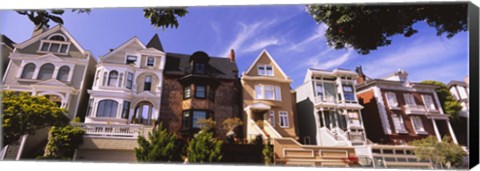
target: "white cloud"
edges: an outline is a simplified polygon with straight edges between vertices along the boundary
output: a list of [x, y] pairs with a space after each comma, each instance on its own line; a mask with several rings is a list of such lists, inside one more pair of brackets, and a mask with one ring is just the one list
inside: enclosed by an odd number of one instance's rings
[[311, 36], [306, 39], [291, 46], [288, 50], [301, 51], [303, 51], [305, 46], [307, 45], [307, 47], [311, 43], [318, 40], [322, 40], [324, 38], [325, 32], [328, 27], [323, 23], [319, 25], [315, 31]]
[[[320, 69], [329, 69], [336, 68], [349, 60], [353, 50], [349, 49], [347, 52], [338, 57], [336, 57], [325, 62], [321, 60], [323, 58], [319, 57], [310, 58], [310, 60], [308, 60], [308, 63], [309, 67]], [[329, 51], [328, 49], [323, 52], [327, 52]]]
[[[373, 78], [380, 78], [385, 76], [399, 69], [404, 70], [408, 72], [417, 69], [419, 69], [442, 63], [459, 52], [454, 49], [463, 49], [466, 47], [460, 47], [463, 45], [459, 39], [451, 39], [447, 45], [443, 40], [439, 40], [435, 37], [436, 38], [428, 40], [420, 39], [416, 40], [406, 44], [396, 50], [386, 54], [386, 55], [376, 57], [377, 59], [370, 60], [363, 64], [364, 72], [369, 76]], [[432, 72], [427, 73], [430, 74], [435, 75], [439, 73]]]
[[269, 39], [264, 39], [256, 42], [250, 46], [242, 50], [245, 52], [251, 52], [263, 49], [269, 46], [275, 45], [279, 45], [283, 43], [282, 42], [280, 39], [276, 38], [267, 38]]
[[257, 22], [252, 24], [248, 24], [240, 23], [238, 24], [242, 27], [241, 28], [240, 32], [237, 33], [235, 38], [230, 44], [224, 51], [224, 53], [222, 53], [222, 56], [228, 56], [230, 52], [230, 49], [233, 49], [237, 51], [237, 52], [242, 51], [243, 51], [242, 47], [244, 46], [245, 42], [256, 35], [261, 30], [270, 26], [276, 22], [276, 20], [275, 19], [267, 22]]

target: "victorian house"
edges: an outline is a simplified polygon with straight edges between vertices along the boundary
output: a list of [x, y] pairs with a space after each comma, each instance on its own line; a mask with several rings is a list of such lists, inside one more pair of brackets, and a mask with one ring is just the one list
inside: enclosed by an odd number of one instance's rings
[[358, 102], [356, 95], [355, 84], [358, 74], [354, 71], [342, 69], [335, 69], [331, 71], [308, 68], [303, 84], [296, 88], [297, 116], [300, 124], [298, 125], [300, 140], [303, 144], [308, 144], [324, 146], [353, 146], [366, 144], [366, 138], [361, 112], [362, 107]]
[[100, 57], [96, 69], [94, 79], [94, 84], [88, 92], [90, 96], [89, 104], [84, 123], [75, 123], [86, 131], [84, 138], [84, 142], [79, 148], [76, 154], [76, 160], [91, 161], [120, 161], [131, 162], [135, 161], [134, 148], [138, 146], [136, 139], [138, 135], [146, 136], [156, 122], [160, 111], [160, 97], [162, 93], [163, 70], [165, 62], [165, 55], [158, 35], [154, 35], [152, 39], [145, 45], [136, 37], [130, 39], [116, 48], [112, 49], [105, 55]]
[[263, 50], [247, 70], [243, 73], [241, 78], [244, 116], [242, 117], [244, 118], [246, 137], [250, 142], [260, 137], [264, 140], [278, 138], [290, 138], [297, 139], [296, 124], [295, 119], [294, 106], [295, 102], [294, 98], [294, 94], [290, 87], [292, 81], [283, 71], [280, 67], [266, 50]]
[[[167, 53], [164, 73], [163, 88], [161, 99], [161, 109], [159, 121], [161, 121], [168, 130], [182, 136], [187, 140], [200, 130], [201, 126], [198, 121], [204, 119], [211, 119], [215, 121], [214, 131], [216, 137], [221, 139], [225, 138], [227, 132], [222, 129], [224, 120], [230, 118], [236, 117], [241, 118], [241, 89], [238, 76], [238, 71], [233, 50], [232, 50], [229, 58], [227, 57], [212, 57], [205, 53], [200, 51], [190, 54]], [[242, 133], [240, 129], [237, 133], [240, 137]]]
[[83, 49], [70, 33], [61, 24], [49, 29], [43, 28], [34, 31], [31, 38], [21, 43], [14, 44], [14, 48], [8, 57], [10, 61], [7, 66], [5, 74], [3, 78], [3, 90], [31, 92], [32, 95], [43, 95], [52, 101], [57, 103], [59, 107], [65, 108], [68, 112], [69, 119], [73, 119], [79, 114], [86, 113], [88, 98], [87, 89], [91, 87], [95, 70], [96, 60], [89, 51]]
[[451, 137], [454, 143], [458, 142], [449, 121], [449, 117], [443, 111], [435, 89], [440, 87], [434, 85], [410, 82], [407, 72], [400, 70], [382, 79], [368, 79], [360, 68], [356, 68], [359, 74], [358, 83], [356, 86], [358, 100], [364, 107], [361, 111], [368, 139], [379, 144], [404, 144], [410, 141], [424, 138], [430, 135], [435, 137], [440, 141], [445, 136]]
[[469, 109], [469, 77], [465, 77], [463, 81], [450, 81], [447, 86], [449, 89], [453, 97], [460, 103], [462, 107], [461, 111], [457, 112], [458, 119], [452, 121], [452, 125], [455, 133], [460, 144], [467, 146], [468, 136], [468, 131]]

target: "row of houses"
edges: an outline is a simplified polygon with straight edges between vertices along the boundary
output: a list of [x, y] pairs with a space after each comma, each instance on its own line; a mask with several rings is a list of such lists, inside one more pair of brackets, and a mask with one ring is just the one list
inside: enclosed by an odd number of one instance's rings
[[[240, 117], [245, 124], [236, 130], [239, 137], [249, 142], [259, 138], [274, 144], [276, 162], [292, 165], [345, 166], [350, 165], [344, 159], [354, 156], [363, 156], [366, 160], [364, 165], [432, 167], [430, 162], [417, 160], [406, 143], [432, 135], [440, 141], [443, 136], [450, 136], [456, 144], [460, 134], [462, 145], [466, 143], [466, 131], [452, 128], [448, 117], [443, 111], [435, 90], [436, 86], [409, 81], [407, 72], [400, 70], [382, 79], [372, 79], [365, 75], [359, 66], [355, 71], [337, 68], [332, 71], [309, 68], [302, 84], [295, 89], [291, 89], [292, 80], [275, 61], [276, 60], [264, 49], [246, 71], [239, 72], [235, 59], [235, 54], [232, 49], [229, 57], [213, 57], [201, 51], [190, 54], [184, 54], [165, 52], [158, 35], [154, 35], [146, 44], [134, 37], [96, 59], [89, 51], [84, 49], [61, 24], [51, 28], [34, 31], [31, 38], [21, 43], [16, 43], [3, 36], [2, 59], [9, 58], [3, 77], [3, 90], [30, 92], [34, 95], [43, 95], [67, 110], [70, 118], [79, 118], [84, 122], [72, 124], [83, 128], [86, 132], [84, 142], [75, 155], [75, 160], [129, 162], [135, 161], [133, 150], [137, 145], [136, 138], [149, 132], [157, 123], [162, 122], [167, 129], [187, 140], [200, 130], [197, 120], [211, 118], [216, 121], [215, 136], [223, 140], [227, 134], [222, 128], [222, 122], [228, 118]], [[465, 110], [462, 116], [468, 118], [468, 83], [455, 81], [450, 84], [452, 93], [464, 103]], [[25, 135], [17, 146], [31, 146], [32, 150], [40, 147], [42, 141], [35, 140], [36, 144], [28, 144], [29, 137]], [[16, 160], [29, 150], [9, 150], [14, 152]], [[8, 156], [8, 148], [3, 148], [2, 157]]]

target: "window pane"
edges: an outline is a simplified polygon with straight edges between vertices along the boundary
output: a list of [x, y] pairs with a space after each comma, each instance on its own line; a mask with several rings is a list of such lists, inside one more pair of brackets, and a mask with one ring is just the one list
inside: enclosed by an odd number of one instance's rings
[[197, 84], [196, 89], [195, 96], [201, 98], [205, 98], [206, 96], [206, 92], [205, 94], [206, 89], [205, 86], [198, 86]]
[[279, 114], [280, 121], [279, 122], [281, 123], [279, 123], [281, 127], [287, 127], [289, 126], [288, 119], [288, 113], [284, 111], [280, 111]]
[[57, 77], [57, 80], [63, 81], [67, 81], [69, 74], [69, 70], [71, 69], [67, 66], [63, 66], [59, 69]]
[[270, 111], [269, 114], [269, 119], [270, 123], [274, 128], [275, 124], [275, 120], [274, 111]]
[[256, 99], [262, 99], [262, 86], [260, 85], [255, 85], [255, 95]]
[[258, 74], [261, 75], [265, 75], [266, 74], [265, 71], [265, 66], [261, 65], [263, 66], [258, 66]]
[[137, 59], [137, 56], [128, 55], [127, 58], [126, 64], [128, 64], [135, 63]]
[[141, 107], [141, 120], [142, 124], [146, 124], [148, 125], [150, 124], [152, 108], [151, 106], [147, 104], [143, 104]]
[[52, 64], [43, 64], [45, 65], [41, 66], [39, 73], [38, 79], [42, 80], [51, 79], [53, 75], [54, 69], [54, 65]]
[[50, 43], [43, 43], [41, 49], [41, 51], [48, 51], [48, 46], [49, 48]]
[[64, 44], [62, 44], [60, 49], [60, 53], [66, 53], [68, 45]]
[[272, 66], [266, 66], [266, 75], [273, 76], [273, 71]]
[[204, 72], [205, 67], [203, 63], [196, 63], [195, 66], [195, 73], [201, 74], [205, 73]]
[[151, 75], [147, 75], [145, 78], [144, 87], [144, 91], [151, 91], [151, 87], [152, 77]]
[[275, 100], [281, 101], [281, 90], [279, 86], [275, 86]]
[[110, 100], [103, 100], [99, 102], [98, 107], [97, 116], [102, 117], [116, 117], [117, 110], [118, 104], [116, 101]]
[[65, 40], [62, 36], [56, 35], [57, 36], [52, 36], [49, 40], [63, 41], [65, 41]]
[[54, 43], [52, 43], [50, 47], [50, 50], [48, 51], [53, 52], [58, 52], [60, 44]]
[[127, 119], [129, 118], [130, 102], [128, 101], [124, 101], [122, 111], [122, 118]]
[[198, 122], [198, 120], [202, 119], [206, 119], [206, 112], [204, 111], [193, 111], [193, 121], [192, 119], [193, 124], [192, 124], [193, 126], [191, 127], [196, 128], [200, 128], [197, 122]]
[[323, 96], [323, 87], [321, 83], [317, 83], [316, 86], [316, 90], [317, 94], [316, 92], [317, 96]]
[[131, 89], [132, 88], [133, 78], [133, 73], [128, 72], [127, 77], [126, 88]]
[[22, 73], [21, 78], [23, 78], [32, 79], [35, 68], [35, 64], [31, 63], [30, 63], [26, 65], [25, 65], [23, 70]]
[[149, 56], [147, 59], [147, 66], [154, 66], [154, 57]]
[[343, 91], [346, 92], [353, 92], [352, 86], [347, 85], [343, 85]]
[[274, 98], [274, 93], [273, 86], [264, 86], [265, 95], [265, 99], [268, 99], [273, 100]]
[[109, 75], [108, 86], [115, 86], [117, 82], [118, 76], [118, 72], [116, 71], [111, 71]]
[[187, 85], [184, 89], [184, 98], [190, 98], [191, 96], [191, 89], [190, 84], [188, 87]]
[[185, 111], [183, 114], [182, 127], [183, 129], [187, 129], [190, 128], [190, 123], [189, 125], [190, 121], [190, 118], [189, 111]]

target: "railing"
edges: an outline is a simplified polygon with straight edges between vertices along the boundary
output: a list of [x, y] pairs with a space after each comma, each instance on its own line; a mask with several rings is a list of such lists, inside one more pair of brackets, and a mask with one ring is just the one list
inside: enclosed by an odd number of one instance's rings
[[415, 167], [432, 168], [433, 166], [430, 160], [420, 160], [412, 153], [415, 147], [409, 146], [401, 146], [379, 145], [372, 145], [372, 155], [374, 167], [400, 167], [404, 168], [407, 167]]
[[404, 109], [406, 114], [426, 114], [426, 108], [422, 105], [404, 105]]
[[269, 122], [264, 121], [264, 126], [263, 128], [265, 131], [266, 132], [272, 137], [270, 138], [282, 138], [282, 137], [273, 127]]
[[318, 145], [329, 146], [351, 146], [351, 141], [350, 143], [347, 139], [346, 141], [346, 137], [341, 137], [341, 135], [337, 135], [332, 132], [332, 131], [325, 127], [322, 127], [318, 130], [320, 130], [320, 134], [322, 143]]
[[315, 102], [318, 103], [336, 103], [335, 101], [335, 97], [333, 96], [315, 96]]
[[1, 149], [0, 154], [0, 160], [4, 160], [6, 153], [7, 153], [8, 145], [6, 145]]
[[88, 124], [82, 123], [72, 123], [73, 126], [76, 126], [82, 128], [85, 132], [85, 136], [98, 137], [105, 137], [126, 138], [137, 138], [138, 135], [143, 135], [143, 127], [142, 125], [138, 125], [110, 124], [104, 124], [86, 123]]
[[333, 129], [338, 136], [341, 141], [346, 141], [347, 139], [347, 133], [341, 129], [337, 127], [336, 127]]
[[259, 135], [261, 135], [263, 139], [268, 139], [268, 138], [264, 133], [262, 129], [260, 129], [260, 128], [254, 121], [250, 119], [248, 122], [247, 134], [249, 141], [255, 140], [255, 138]]

